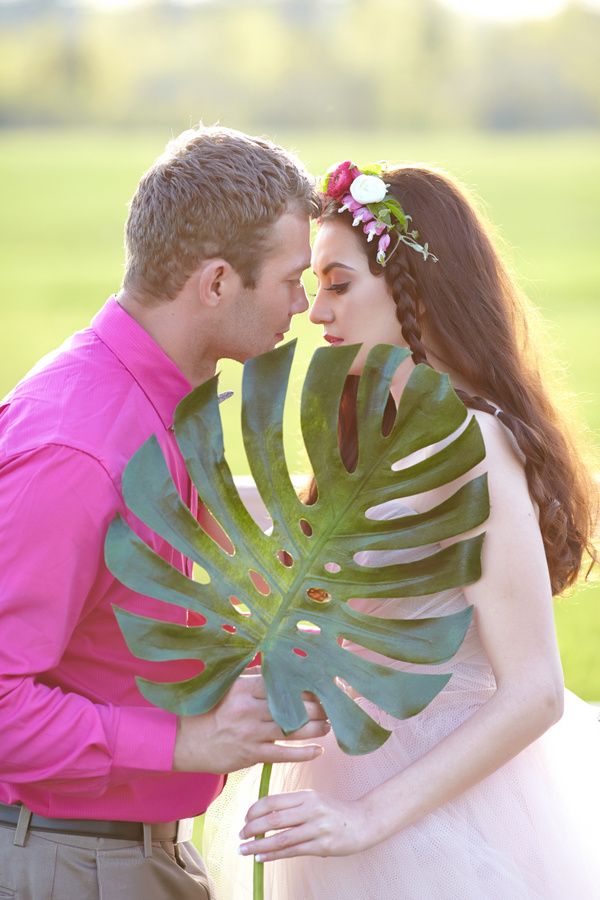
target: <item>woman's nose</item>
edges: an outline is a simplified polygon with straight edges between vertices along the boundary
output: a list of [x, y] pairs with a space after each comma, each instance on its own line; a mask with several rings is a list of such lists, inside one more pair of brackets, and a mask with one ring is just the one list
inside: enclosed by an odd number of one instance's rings
[[318, 291], [309, 313], [309, 320], [314, 324], [319, 324], [331, 322], [333, 319], [333, 315], [331, 309]]

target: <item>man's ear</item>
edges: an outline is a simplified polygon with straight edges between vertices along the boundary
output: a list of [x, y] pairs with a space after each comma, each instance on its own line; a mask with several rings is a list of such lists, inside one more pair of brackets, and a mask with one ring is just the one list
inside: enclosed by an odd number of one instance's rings
[[222, 304], [236, 287], [239, 277], [229, 262], [221, 258], [206, 260], [197, 272], [196, 285], [197, 296], [201, 303], [208, 307], [215, 308]]

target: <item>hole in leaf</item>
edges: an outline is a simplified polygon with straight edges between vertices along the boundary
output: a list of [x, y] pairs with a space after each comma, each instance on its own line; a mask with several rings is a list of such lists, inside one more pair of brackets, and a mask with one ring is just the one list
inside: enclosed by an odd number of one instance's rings
[[358, 695], [357, 692], [349, 683], [339, 676], [335, 676], [333, 680], [335, 685], [341, 690], [349, 696], [355, 699]]
[[293, 652], [297, 655], [301, 657], [306, 658], [309, 654], [304, 650], [300, 648], [296, 647], [294, 649], [293, 647]]
[[306, 620], [301, 620], [297, 622], [296, 627], [300, 632], [310, 634], [318, 634], [321, 632], [321, 628], [313, 622]]
[[306, 591], [308, 597], [315, 602], [320, 603], [327, 603], [331, 601], [331, 595], [325, 590], [318, 588], [311, 588]]
[[200, 501], [198, 512], [198, 522], [202, 528], [217, 545], [229, 555], [235, 555], [235, 547], [227, 534], [206, 506]]
[[193, 572], [192, 576], [194, 581], [201, 584], [206, 584], [210, 583], [211, 579], [209, 573], [202, 567], [195, 563], [194, 562], [193, 568]]
[[328, 562], [324, 564], [324, 569], [328, 572], [334, 574], [338, 574], [341, 570], [341, 566], [334, 562]]
[[229, 599], [231, 604], [237, 613], [245, 617], [249, 617], [251, 615], [251, 611], [249, 607], [235, 596], [231, 596]]
[[249, 570], [249, 575], [252, 582], [254, 586], [263, 596], [267, 596], [271, 593], [271, 589], [269, 585], [265, 580], [259, 573], [254, 570]]
[[294, 564], [294, 559], [288, 551], [281, 549], [276, 555], [281, 564], [286, 567], [292, 567]]
[[308, 536], [308, 537], [312, 536], [313, 532], [312, 526], [310, 524], [306, 519], [302, 518], [299, 521], [300, 528], [304, 535]]
[[365, 512], [365, 518], [372, 520], [378, 521], [382, 519], [399, 518], [411, 515], [415, 512], [410, 507], [402, 505], [401, 501], [396, 499], [384, 502], [368, 508]]
[[205, 625], [207, 621], [206, 617], [199, 613], [194, 611], [189, 610], [187, 614], [186, 624], [191, 627], [201, 627]]
[[237, 629], [235, 625], [229, 624], [223, 624], [221, 627], [223, 631], [225, 631], [232, 634], [236, 633]]

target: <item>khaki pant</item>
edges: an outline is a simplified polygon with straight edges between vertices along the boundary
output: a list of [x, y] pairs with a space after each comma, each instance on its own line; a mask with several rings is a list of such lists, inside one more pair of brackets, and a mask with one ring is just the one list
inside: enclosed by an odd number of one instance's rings
[[0, 900], [11, 898], [18, 900], [215, 900], [215, 895], [201, 858], [192, 843], [152, 842], [152, 856], [144, 857], [143, 843], [114, 839], [69, 835], [46, 831], [29, 830], [23, 847], [13, 845], [15, 828], [0, 824]]

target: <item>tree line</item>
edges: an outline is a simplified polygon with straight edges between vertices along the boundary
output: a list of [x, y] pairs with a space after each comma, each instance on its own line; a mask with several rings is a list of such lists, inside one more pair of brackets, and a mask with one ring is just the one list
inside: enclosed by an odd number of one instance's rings
[[0, 127], [91, 124], [139, 127], [166, 124], [176, 129], [196, 121], [234, 123], [245, 129], [308, 128], [480, 128], [494, 130], [592, 128], [600, 125], [600, 81], [597, 61], [600, 42], [600, 14], [584, 4], [571, 3], [563, 12], [548, 19], [509, 24], [490, 23], [459, 15], [436, 0], [211, 0], [191, 6], [162, 0], [115, 13], [64, 0], [22, 0], [0, 5]]

